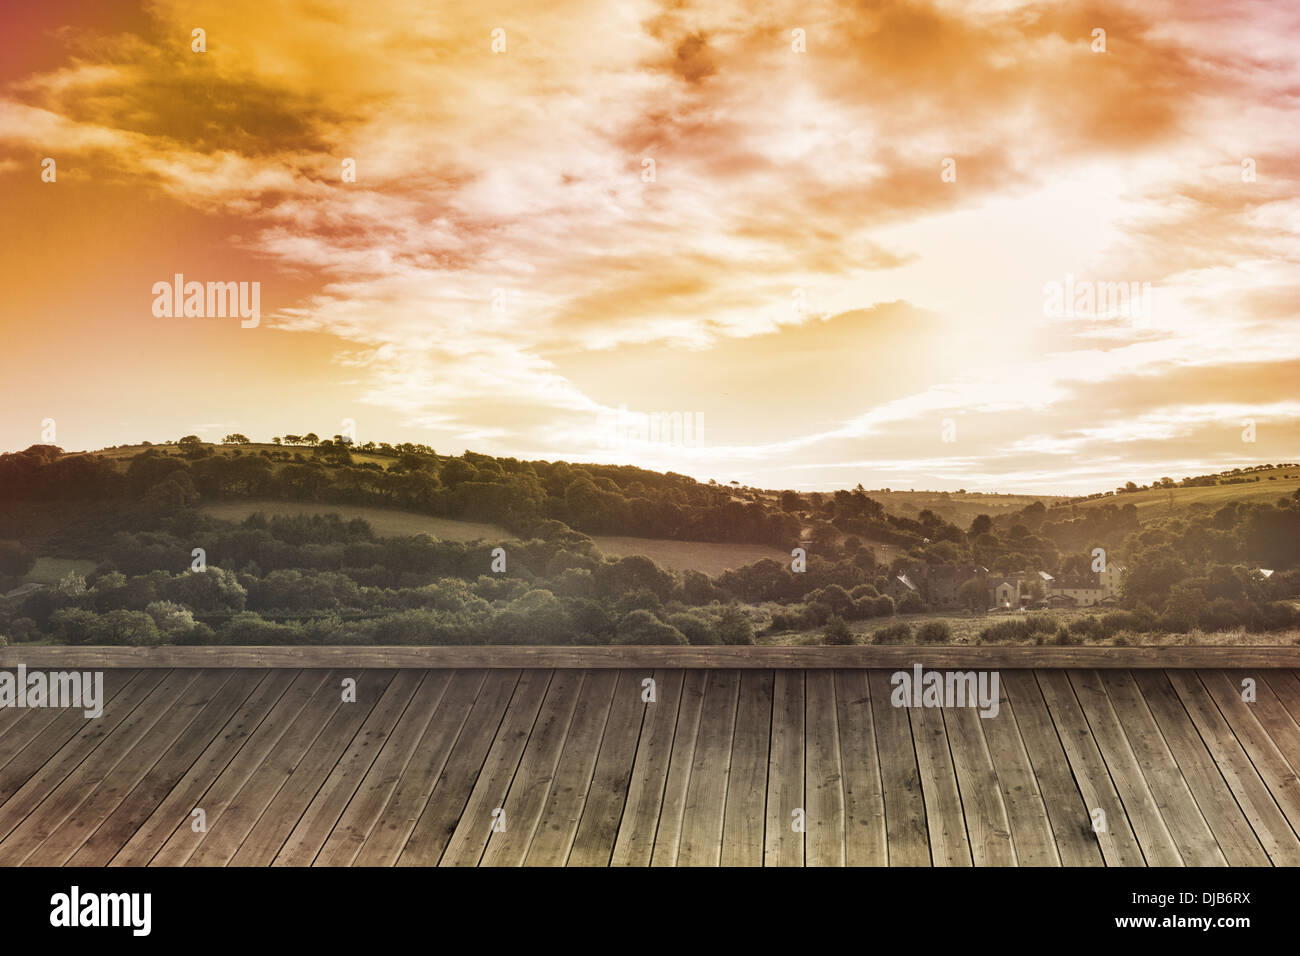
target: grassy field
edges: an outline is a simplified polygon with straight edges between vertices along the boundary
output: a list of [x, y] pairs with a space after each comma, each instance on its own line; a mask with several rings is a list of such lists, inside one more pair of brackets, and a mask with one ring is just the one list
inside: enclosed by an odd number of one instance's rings
[[97, 565], [94, 561], [85, 560], [45, 557], [39, 557], [30, 572], [21, 579], [25, 582], [41, 583], [52, 586], [58, 584], [69, 572], [85, 576], [94, 571]]
[[[508, 541], [515, 537], [495, 525], [457, 520], [382, 508], [263, 500], [206, 503], [200, 507], [204, 513], [223, 520], [239, 522], [255, 512], [285, 515], [339, 514], [345, 518], [363, 518], [382, 536], [425, 534], [443, 540], [466, 542], [475, 540]], [[616, 557], [644, 555], [662, 566], [678, 570], [694, 570], [713, 575], [767, 558], [788, 562], [788, 552], [762, 545], [693, 542], [613, 536], [593, 536], [598, 548], [605, 554]]]
[[768, 558], [787, 563], [790, 559], [789, 552], [763, 545], [739, 543], [712, 543], [610, 536], [594, 536], [595, 543], [605, 554], [618, 557], [641, 555], [648, 557], [661, 566], [679, 570], [696, 570], [711, 576]]
[[346, 519], [361, 518], [369, 523], [377, 535], [384, 537], [423, 534], [442, 540], [464, 542], [481, 540], [502, 541], [514, 540], [514, 536], [497, 526], [485, 523], [449, 519], [397, 510], [355, 505], [337, 505], [270, 500], [210, 502], [199, 507], [203, 513], [222, 520], [241, 522], [256, 511], [269, 516], [276, 515], [291, 516], [325, 514], [337, 514]]
[[927, 491], [901, 491], [892, 489], [888, 491], [878, 490], [868, 491], [867, 495], [881, 503], [889, 513], [915, 519], [922, 510], [930, 510], [945, 520], [963, 529], [967, 528], [977, 515], [986, 514], [992, 517], [1016, 512], [1039, 500], [1050, 509], [1055, 502], [1063, 499], [1049, 495], [941, 492]]
[[1279, 497], [1291, 497], [1300, 487], [1300, 466], [1248, 473], [1247, 478], [1259, 477], [1261, 481], [1235, 484], [1139, 491], [1077, 502], [1079, 508], [1097, 507], [1106, 504], [1120, 506], [1134, 504], [1141, 519], [1148, 519], [1168, 512], [1202, 508], [1213, 510], [1230, 501], [1272, 503]]

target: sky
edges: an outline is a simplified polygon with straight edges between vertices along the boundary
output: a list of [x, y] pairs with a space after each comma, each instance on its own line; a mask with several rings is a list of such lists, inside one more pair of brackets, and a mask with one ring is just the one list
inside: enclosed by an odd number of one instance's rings
[[[4, 7], [0, 44], [0, 395], [0, 450], [51, 441], [69, 450], [239, 432], [256, 441], [311, 431], [532, 459], [614, 462], [769, 488], [849, 487], [1080, 493], [1267, 462], [1300, 462], [1300, 121], [1300, 6], [1289, 2], [1018, 3], [1012, 0], [549, 2], [336, 2], [52, 0]], [[259, 317], [159, 315], [155, 284], [258, 282]]]

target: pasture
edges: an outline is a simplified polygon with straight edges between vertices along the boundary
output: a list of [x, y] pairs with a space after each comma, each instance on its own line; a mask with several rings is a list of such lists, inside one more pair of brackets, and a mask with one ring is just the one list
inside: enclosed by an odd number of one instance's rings
[[[1211, 486], [1177, 487], [1169, 489], [1150, 489], [1122, 494], [1115, 494], [1076, 503], [1080, 509], [1110, 504], [1121, 507], [1128, 504], [1135, 505], [1140, 519], [1144, 520], [1168, 513], [1193, 509], [1214, 510], [1231, 501], [1272, 504], [1279, 497], [1291, 498], [1300, 487], [1300, 467], [1292, 466], [1248, 473], [1247, 478], [1260, 477], [1258, 482], [1251, 480], [1246, 482]], [[1049, 503], [1049, 514], [1053, 514]]]
[[[366, 520], [380, 537], [425, 534], [441, 540], [464, 542], [480, 540], [509, 541], [515, 537], [498, 526], [375, 507], [268, 500], [206, 502], [200, 507], [203, 513], [222, 520], [240, 522], [255, 512], [274, 515], [338, 514], [346, 519], [359, 518]], [[788, 552], [762, 545], [696, 542], [616, 536], [593, 536], [596, 546], [607, 555], [615, 557], [642, 555], [665, 567], [680, 571], [695, 570], [711, 576], [768, 558], [780, 561], [790, 561]]]

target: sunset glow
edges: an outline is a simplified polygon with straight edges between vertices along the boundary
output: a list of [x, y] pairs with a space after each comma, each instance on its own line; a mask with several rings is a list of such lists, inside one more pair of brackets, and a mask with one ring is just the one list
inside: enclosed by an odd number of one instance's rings
[[[59, 2], [6, 11], [0, 68], [0, 190], [4, 240], [1, 449], [35, 445], [50, 418], [65, 450], [240, 432], [259, 442], [292, 431], [331, 435], [352, 419], [358, 438], [534, 459], [615, 462], [770, 488], [868, 487], [1084, 492], [1300, 457], [1300, 236], [1299, 7], [1292, 3], [732, 2], [191, 2]], [[152, 288], [178, 274], [199, 282], [260, 283], [260, 318], [156, 316]], [[676, 413], [703, 424], [699, 441], [650, 441], [609, 430], [620, 414]], [[1105, 313], [1092, 297], [1118, 285], [1151, 291], [1141, 307]], [[1049, 315], [1053, 284], [1080, 307]]]

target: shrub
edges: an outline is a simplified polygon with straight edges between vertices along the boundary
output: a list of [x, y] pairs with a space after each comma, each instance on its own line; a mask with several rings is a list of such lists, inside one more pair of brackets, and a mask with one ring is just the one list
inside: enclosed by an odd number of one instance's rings
[[1122, 631], [1130, 631], [1136, 633], [1154, 629], [1155, 622], [1153, 614], [1144, 614], [1140, 611], [1118, 610], [1101, 615], [1101, 624], [1107, 634], [1112, 634]]
[[925, 610], [924, 602], [916, 592], [908, 592], [898, 602], [896, 608], [897, 612], [901, 614], [912, 613], [918, 613]]
[[1105, 627], [1104, 623], [1100, 618], [1093, 616], [1086, 616], [1077, 619], [1070, 623], [1069, 628], [1070, 633], [1085, 638], [1102, 639], [1109, 636], [1111, 632]]
[[747, 614], [736, 606], [728, 606], [723, 611], [717, 624], [716, 631], [722, 643], [729, 645], [754, 645], [754, 633], [752, 624]]
[[823, 642], [828, 645], [852, 645], [857, 643], [855, 635], [844, 620], [837, 616], [832, 616], [823, 631]]
[[[667, 623], [678, 630], [691, 645], [717, 645], [721, 643], [721, 639], [717, 633], [713, 623], [702, 614], [689, 612], [682, 612], [669, 615]], [[775, 628], [778, 615], [773, 615], [773, 627]]]
[[825, 625], [835, 613], [831, 606], [821, 601], [811, 601], [805, 605], [803, 626], [819, 627]]
[[63, 608], [53, 612], [50, 621], [56, 640], [63, 644], [93, 644], [99, 618], [95, 613], [79, 608]]
[[1053, 638], [1053, 644], [1064, 646], [1073, 646], [1081, 643], [1081, 639], [1072, 633], [1066, 625], [1062, 624]]
[[980, 642], [990, 642], [1009, 641], [1022, 642], [1032, 640], [1038, 634], [1050, 635], [1055, 629], [1055, 620], [1048, 614], [1031, 614], [1021, 617], [1015, 617], [1000, 621], [986, 627], [979, 634]]
[[772, 614], [769, 631], [793, 630], [801, 630], [813, 624], [811, 609], [804, 604], [796, 603], [775, 610]]
[[917, 643], [929, 643], [936, 644], [949, 642], [951, 638], [951, 632], [948, 622], [941, 620], [923, 622], [916, 630], [916, 637]]
[[872, 635], [872, 644], [905, 644], [911, 641], [911, 627], [905, 622], [897, 622], [878, 629]]
[[659, 620], [643, 608], [630, 612], [621, 619], [618, 625], [614, 643], [624, 645], [685, 645], [687, 641], [686, 637], [674, 627]]

